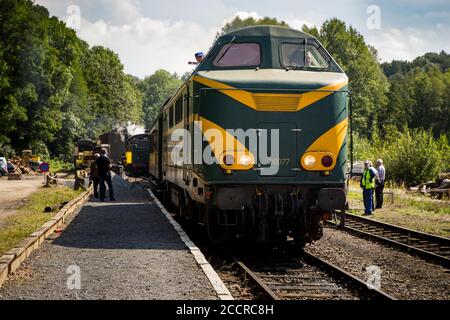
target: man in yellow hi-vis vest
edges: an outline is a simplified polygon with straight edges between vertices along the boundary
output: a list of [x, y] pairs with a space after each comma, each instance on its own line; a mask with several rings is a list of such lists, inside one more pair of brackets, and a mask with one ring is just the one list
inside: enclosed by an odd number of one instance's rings
[[363, 195], [365, 210], [365, 215], [371, 215], [373, 210], [373, 192], [375, 188], [376, 178], [376, 174], [373, 169], [372, 171], [371, 168], [371, 162], [369, 161], [365, 161], [364, 166], [365, 169], [361, 180], [361, 187], [363, 190]]

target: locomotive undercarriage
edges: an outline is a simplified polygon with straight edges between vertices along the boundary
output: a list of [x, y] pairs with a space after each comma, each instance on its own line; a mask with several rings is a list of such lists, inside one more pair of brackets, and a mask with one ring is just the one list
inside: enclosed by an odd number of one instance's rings
[[212, 188], [204, 204], [192, 201], [186, 191], [174, 186], [171, 192], [171, 201], [178, 209], [178, 213], [181, 217], [204, 226], [211, 241], [219, 243], [231, 239], [241, 238], [259, 243], [281, 243], [287, 241], [291, 237], [299, 247], [318, 240], [323, 236], [322, 221], [329, 219], [334, 212], [344, 210], [345, 204], [345, 192], [343, 188], [323, 188], [315, 186], [272, 185], [260, 186], [229, 186]]

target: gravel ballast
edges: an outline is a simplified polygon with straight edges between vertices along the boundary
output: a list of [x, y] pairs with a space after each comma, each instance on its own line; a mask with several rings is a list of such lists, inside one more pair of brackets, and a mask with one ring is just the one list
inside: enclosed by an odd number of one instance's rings
[[324, 231], [324, 237], [318, 242], [304, 249], [340, 267], [361, 279], [369, 280], [374, 273], [369, 267], [373, 266], [378, 267], [381, 272], [381, 290], [399, 299], [418, 300], [450, 300], [450, 270], [435, 264], [433, 264], [395, 249], [350, 235], [344, 232], [327, 227]]
[[[157, 205], [152, 202], [146, 190], [134, 187], [116, 176], [114, 182], [117, 202], [91, 200], [79, 212], [59, 236], [55, 235], [29, 257], [19, 269], [15, 275], [10, 278], [0, 290], [0, 299], [125, 299], [172, 299], [176, 300], [187, 299], [217, 299], [216, 294], [207, 278], [167, 219], [163, 215]], [[77, 285], [74, 275], [79, 267], [81, 288], [72, 290], [68, 288], [67, 281], [72, 287]]]

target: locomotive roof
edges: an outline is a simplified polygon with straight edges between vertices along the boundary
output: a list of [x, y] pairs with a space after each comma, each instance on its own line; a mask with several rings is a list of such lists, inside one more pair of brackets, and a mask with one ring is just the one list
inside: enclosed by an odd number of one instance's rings
[[295, 30], [289, 27], [278, 26], [268, 25], [262, 25], [260, 26], [252, 26], [239, 29], [226, 34], [222, 35], [222, 37], [234, 37], [232, 36], [241, 37], [269, 37], [292, 38], [315, 38], [308, 34], [301, 31]]
[[129, 137], [127, 141], [137, 140], [146, 139], [144, 138], [149, 138], [150, 136], [150, 134], [148, 133], [144, 133], [142, 134], [132, 135], [134, 136]]

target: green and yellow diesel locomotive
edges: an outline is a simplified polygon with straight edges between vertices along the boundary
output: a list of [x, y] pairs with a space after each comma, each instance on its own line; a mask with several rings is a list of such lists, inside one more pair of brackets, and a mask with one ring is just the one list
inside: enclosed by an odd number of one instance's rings
[[232, 237], [245, 238], [271, 243], [293, 238], [299, 246], [322, 238], [322, 223], [335, 212], [345, 210], [346, 202], [347, 159], [349, 119], [348, 77], [316, 38], [302, 32], [279, 26], [256, 26], [242, 29], [220, 36], [205, 58], [176, 94], [165, 103], [150, 133], [150, 172], [165, 191], [165, 195], [178, 210], [180, 216], [204, 226], [214, 242]]

